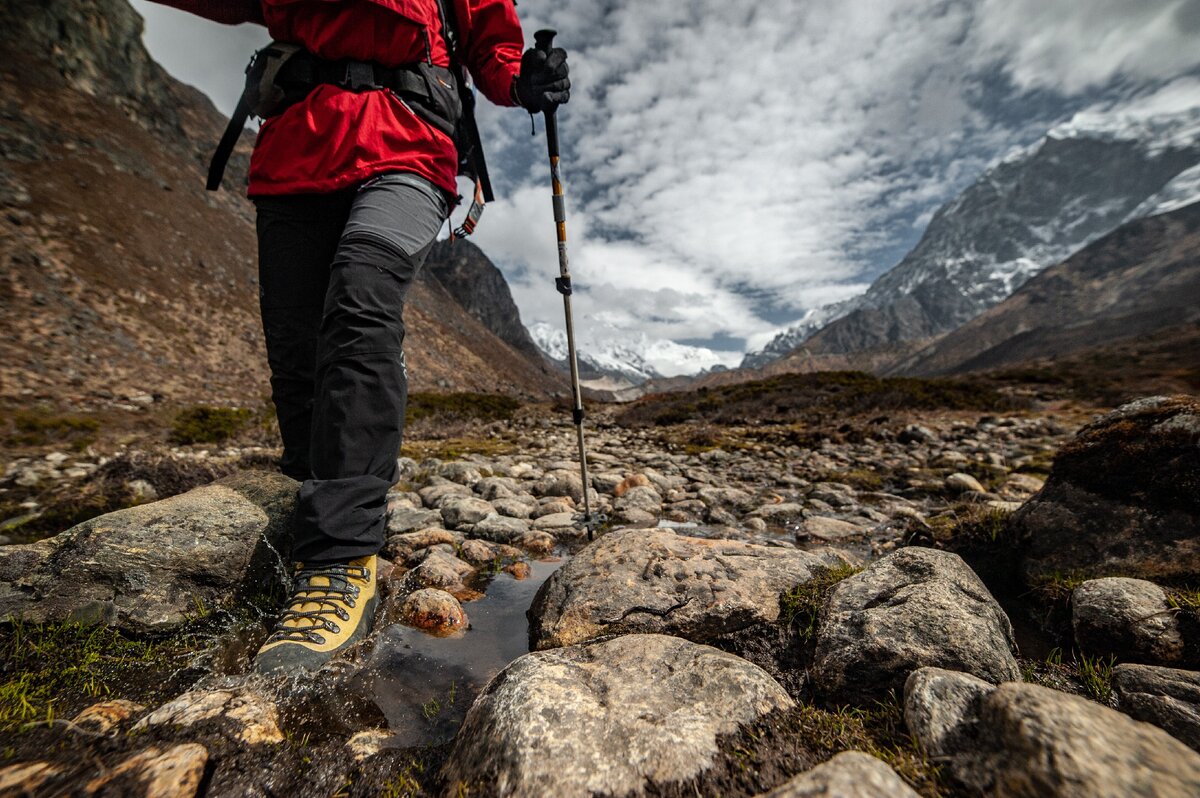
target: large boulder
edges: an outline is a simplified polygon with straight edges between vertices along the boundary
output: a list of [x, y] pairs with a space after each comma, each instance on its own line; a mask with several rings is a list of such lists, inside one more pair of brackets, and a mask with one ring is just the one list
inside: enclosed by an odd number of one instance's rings
[[[926, 751], [940, 751], [945, 774], [969, 793], [1007, 798], [1132, 798], [1137, 796], [1186, 797], [1200, 795], [1200, 755], [1159, 729], [1084, 698], [1036, 685], [1011, 682], [958, 704], [960, 729], [947, 731], [943, 723], [933, 727], [910, 723], [910, 730]], [[906, 696], [906, 719], [910, 718], [915, 696]], [[926, 729], [938, 729], [936, 737], [926, 738]], [[913, 679], [909, 686], [920, 686], [921, 680]]]
[[1170, 668], [1133, 664], [1123, 664], [1113, 668], [1112, 689], [1119, 709], [1134, 718], [1162, 728], [1195, 750], [1200, 751], [1200, 673]]
[[103, 515], [72, 528], [51, 539], [26, 546], [0, 547], [0, 617], [37, 622], [73, 620], [108, 624], [133, 633], [161, 632], [177, 627], [203, 611], [266, 594], [282, 587], [290, 543], [290, 524], [299, 484], [281, 474], [247, 471], [164, 500]]
[[1033, 583], [1068, 571], [1091, 576], [1119, 575], [1149, 579], [1186, 581], [1200, 578], [1200, 408], [1196, 399], [1184, 396], [1158, 397], [1131, 402], [1085, 427], [1059, 451], [1043, 489], [1012, 516], [1009, 529], [1024, 546], [1024, 576]]
[[828, 550], [818, 554], [788, 548], [760, 546], [734, 541], [683, 537], [668, 529], [631, 529], [608, 533], [576, 555], [542, 586], [529, 612], [531, 648], [537, 650], [569, 645], [602, 635], [626, 632], [648, 632], [677, 635], [701, 643], [719, 635], [778, 619], [780, 595], [832, 567], [847, 563], [843, 556]]
[[664, 784], [688, 780], [710, 768], [719, 752], [717, 738], [772, 711], [793, 706], [786, 692], [766, 672], [736, 656], [674, 637], [658, 635], [631, 635], [527, 655], [515, 660], [491, 681], [468, 712], [445, 768], [448, 793], [460, 788], [499, 796], [553, 795], [562, 798], [590, 798], [594, 795], [642, 796], [648, 783]]
[[1166, 592], [1160, 587], [1145, 580], [1115, 577], [1085, 581], [1074, 590], [1071, 597], [1072, 621], [1076, 643], [1081, 650], [1092, 655], [1113, 656], [1120, 660], [1152, 664], [1177, 664], [1183, 662], [1185, 653], [1184, 641], [1176, 612], [1169, 606]]
[[933, 666], [966, 672], [993, 683], [1020, 678], [1010, 620], [978, 577], [956, 554], [914, 547], [900, 550], [871, 564], [867, 569], [840, 582], [832, 592], [819, 622], [813, 668], [814, 686], [829, 703], [869, 704], [894, 691], [899, 695], [909, 674], [920, 667]]

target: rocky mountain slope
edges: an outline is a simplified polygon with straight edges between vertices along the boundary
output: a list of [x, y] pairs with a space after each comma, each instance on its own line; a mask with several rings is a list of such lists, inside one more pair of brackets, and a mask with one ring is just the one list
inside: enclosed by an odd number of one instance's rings
[[1035, 145], [1007, 157], [934, 215], [918, 245], [898, 265], [878, 278], [864, 295], [833, 306], [817, 309], [758, 353], [749, 355], [743, 365], [760, 365], [803, 344], [813, 354], [841, 355], [903, 342], [920, 341], [950, 331], [1006, 298], [1029, 278], [1130, 219], [1161, 212], [1197, 198], [1195, 166], [1200, 162], [1200, 108], [1184, 112], [1149, 117], [1087, 116], [1056, 127]]
[[989, 368], [1075, 352], [1097, 344], [1148, 335], [1168, 327], [1200, 321], [1200, 202], [1179, 210], [1130, 222], [1082, 249], [1067, 260], [1034, 276], [1009, 298], [915, 354], [888, 369], [889, 373], [938, 374]]
[[[252, 205], [242, 196], [249, 135], [232, 163], [224, 190], [213, 194], [202, 189], [207, 159], [226, 122], [204, 96], [171, 78], [149, 58], [141, 42], [141, 19], [124, 0], [15, 0], [0, 8], [0, 42], [7, 57], [0, 64], [0, 371], [0, 397], [12, 402], [103, 403], [136, 397], [255, 405], [267, 394], [266, 369], [257, 311], [256, 256]], [[559, 378], [523, 338], [512, 299], [496, 285], [495, 269], [478, 257], [462, 259], [444, 248], [410, 295], [406, 349], [414, 389], [457, 389], [545, 396], [561, 388]], [[473, 300], [463, 297], [462, 286], [487, 286]]]

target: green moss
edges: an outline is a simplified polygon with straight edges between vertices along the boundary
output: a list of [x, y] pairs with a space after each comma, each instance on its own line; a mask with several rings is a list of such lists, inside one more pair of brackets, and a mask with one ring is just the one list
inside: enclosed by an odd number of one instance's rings
[[[403, 447], [403, 453], [407, 456], [420, 460], [431, 457], [443, 460], [456, 460], [472, 454], [493, 457], [511, 453], [517, 450], [517, 446], [509, 441], [491, 438], [451, 438], [444, 440], [426, 440], [406, 441]], [[415, 479], [409, 481], [415, 483]]]
[[458, 420], [501, 421], [510, 419], [521, 406], [519, 401], [509, 396], [466, 392], [446, 394], [416, 392], [409, 395], [406, 412], [406, 422], [410, 423], [424, 419], [439, 418]]
[[819, 614], [834, 586], [844, 579], [861, 570], [848, 564], [842, 564], [822, 572], [806, 582], [798, 585], [780, 596], [780, 608], [779, 623], [785, 626], [795, 625], [798, 632], [807, 640], [815, 634]]
[[0, 685], [0, 730], [11, 731], [27, 723], [52, 720], [63, 711], [76, 711], [92, 701], [105, 697], [124, 686], [142, 681], [154, 688], [169, 680], [158, 674], [178, 666], [170, 661], [182, 640], [153, 642], [128, 639], [110, 628], [69, 623], [40, 625], [16, 622], [0, 633], [0, 661], [4, 661], [3, 681]]
[[7, 425], [11, 431], [5, 438], [7, 445], [22, 446], [40, 446], [52, 444], [67, 444], [75, 450], [82, 450], [93, 442], [100, 425], [96, 419], [69, 415], [56, 415], [34, 411], [23, 411], [15, 414]]
[[1069, 601], [1072, 593], [1084, 582], [1097, 577], [1081, 571], [1061, 571], [1058, 570], [1034, 577], [1031, 583], [1031, 591], [1043, 602], [1064, 604]]
[[174, 421], [168, 438], [172, 443], [185, 445], [190, 444], [221, 443], [233, 437], [249, 423], [254, 415], [253, 411], [243, 408], [216, 407], [200, 405], [188, 408], [179, 412]]

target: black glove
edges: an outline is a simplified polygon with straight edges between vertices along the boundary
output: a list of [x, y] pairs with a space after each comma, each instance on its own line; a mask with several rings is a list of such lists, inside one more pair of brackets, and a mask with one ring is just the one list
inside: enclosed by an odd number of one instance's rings
[[561, 104], [568, 102], [570, 94], [570, 84], [566, 51], [561, 48], [552, 48], [547, 52], [531, 47], [523, 55], [519, 74], [514, 84], [516, 98], [520, 105], [531, 113], [552, 112]]

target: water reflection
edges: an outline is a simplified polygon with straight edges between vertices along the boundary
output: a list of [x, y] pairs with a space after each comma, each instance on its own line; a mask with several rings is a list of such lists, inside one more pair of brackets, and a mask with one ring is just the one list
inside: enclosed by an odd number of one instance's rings
[[464, 604], [471, 627], [459, 636], [439, 638], [399, 624], [383, 629], [364, 670], [371, 675], [370, 692], [396, 738], [391, 743], [399, 748], [441, 743], [453, 737], [475, 697], [491, 678], [511, 661], [528, 652], [528, 624], [525, 613], [540, 585], [563, 563], [559, 560], [543, 562], [531, 562], [531, 575], [522, 581], [500, 572], [488, 585], [483, 599]]

